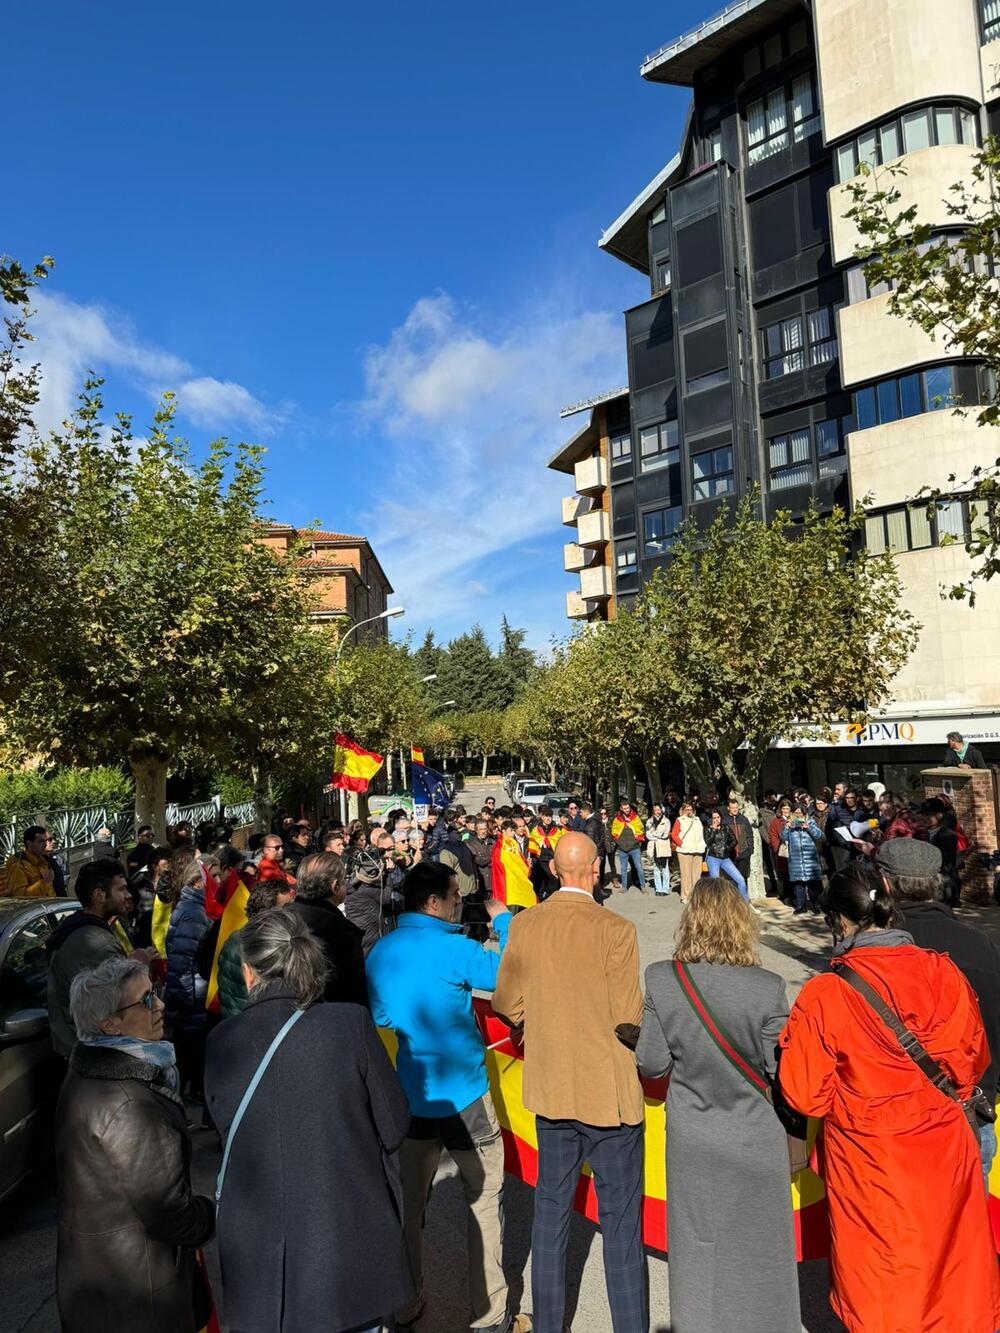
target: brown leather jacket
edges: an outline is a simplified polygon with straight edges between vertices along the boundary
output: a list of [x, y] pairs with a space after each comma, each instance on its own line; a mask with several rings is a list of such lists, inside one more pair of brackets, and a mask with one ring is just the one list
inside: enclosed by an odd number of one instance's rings
[[162, 1071], [119, 1050], [75, 1045], [56, 1113], [56, 1160], [58, 1183], [57, 1298], [63, 1333], [195, 1333], [205, 1325], [208, 1309], [207, 1294], [196, 1264], [194, 1248], [205, 1244], [214, 1234], [215, 1203], [192, 1192], [190, 1180], [191, 1149], [183, 1103], [163, 1082]]

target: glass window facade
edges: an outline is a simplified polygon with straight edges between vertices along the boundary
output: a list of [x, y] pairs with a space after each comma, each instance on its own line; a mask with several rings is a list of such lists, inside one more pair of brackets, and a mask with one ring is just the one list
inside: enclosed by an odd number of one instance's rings
[[863, 429], [932, 411], [954, 407], [961, 402], [954, 366], [938, 366], [923, 371], [886, 379], [854, 391], [854, 406], [858, 429]]
[[748, 104], [746, 110], [747, 162], [751, 165], [763, 161], [786, 148], [791, 141], [800, 142], [819, 132], [821, 125], [817, 109], [814, 74], [807, 72], [795, 78], [791, 83], [782, 85]]
[[[862, 163], [874, 167], [890, 161], [902, 154], [937, 145], [957, 144], [978, 145], [979, 137], [976, 115], [968, 108], [951, 105], [934, 104], [913, 110], [861, 132], [850, 140], [837, 146], [835, 151], [839, 181], [843, 182], [855, 176]], [[1000, 0], [993, 1], [1000, 13]]]
[[735, 485], [733, 451], [731, 445], [706, 451], [692, 457], [692, 500], [697, 501], [707, 500], [734, 493]]
[[632, 448], [631, 436], [630, 432], [620, 432], [609, 437], [609, 451], [612, 464], [622, 462], [631, 458]]
[[925, 549], [955, 542], [964, 542], [968, 539], [969, 523], [967, 502], [956, 500], [939, 506], [917, 505], [896, 507], [867, 515], [866, 521], [866, 546], [870, 553], [901, 552]]
[[820, 420], [768, 437], [766, 443], [769, 490], [774, 491], [811, 483], [817, 478], [839, 476], [844, 472], [846, 465], [846, 436], [855, 428], [852, 416], [839, 416]]
[[653, 558], [666, 554], [677, 537], [683, 523], [683, 511], [680, 504], [647, 512], [643, 517], [643, 532], [644, 554], [645, 558]]
[[640, 470], [644, 473], [679, 463], [678, 426], [677, 420], [673, 420], [642, 427], [639, 432], [640, 458]]
[[814, 366], [836, 361], [838, 353], [834, 317], [831, 307], [822, 307], [806, 314], [787, 318], [766, 327], [761, 331], [765, 379], [774, 379], [802, 369], [807, 365]]

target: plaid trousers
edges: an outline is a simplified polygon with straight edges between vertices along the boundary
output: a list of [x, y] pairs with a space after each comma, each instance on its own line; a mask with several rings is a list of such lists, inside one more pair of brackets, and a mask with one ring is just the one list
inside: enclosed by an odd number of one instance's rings
[[531, 1253], [534, 1333], [563, 1333], [565, 1306], [565, 1266], [570, 1216], [582, 1164], [588, 1162], [595, 1181], [603, 1243], [604, 1269], [614, 1333], [648, 1333], [648, 1287], [642, 1236], [644, 1125], [599, 1128], [570, 1120], [549, 1120], [537, 1115], [538, 1166]]

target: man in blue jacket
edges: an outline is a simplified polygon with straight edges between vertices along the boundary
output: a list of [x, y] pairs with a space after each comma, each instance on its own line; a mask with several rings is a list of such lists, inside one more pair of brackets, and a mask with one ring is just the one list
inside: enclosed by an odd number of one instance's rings
[[491, 900], [485, 905], [499, 940], [497, 953], [466, 937], [456, 923], [461, 907], [457, 878], [451, 866], [424, 860], [408, 871], [403, 887], [404, 909], [394, 932], [377, 941], [366, 962], [372, 1016], [378, 1026], [393, 1028], [398, 1040], [397, 1072], [412, 1113], [411, 1128], [400, 1150], [405, 1234], [416, 1294], [411, 1305], [396, 1313], [396, 1330], [412, 1329], [422, 1314], [426, 1299], [422, 1269], [422, 1220], [442, 1150], [447, 1149], [458, 1167], [469, 1205], [468, 1240], [470, 1263], [471, 1328], [477, 1333], [520, 1333], [531, 1325], [510, 1312], [507, 1283], [502, 1268], [503, 1222], [503, 1146], [488, 1086], [483, 1041], [472, 1010], [472, 990], [492, 992], [512, 917], [504, 904]]

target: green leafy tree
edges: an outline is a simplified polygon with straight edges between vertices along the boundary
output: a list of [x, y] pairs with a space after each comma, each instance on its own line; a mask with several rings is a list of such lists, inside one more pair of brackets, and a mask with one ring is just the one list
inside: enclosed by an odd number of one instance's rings
[[[889, 284], [888, 309], [893, 315], [918, 326], [948, 354], [977, 359], [991, 369], [992, 395], [976, 411], [980, 426], [1000, 425], [1000, 292], [995, 275], [1000, 269], [1000, 197], [995, 186], [1000, 165], [1000, 142], [991, 134], [982, 149], [975, 153], [969, 177], [954, 183], [943, 201], [950, 226], [961, 226], [963, 231], [943, 236], [921, 216], [916, 205], [902, 206], [902, 189], [907, 173], [904, 163], [873, 170], [865, 164], [849, 189], [852, 204], [846, 213], [859, 232], [858, 256], [864, 260], [868, 285]], [[1000, 569], [1000, 464], [1000, 458], [949, 475], [943, 484], [922, 487], [914, 497], [932, 508], [960, 496], [970, 498], [971, 530], [964, 546], [973, 564], [969, 578], [945, 590], [949, 597], [974, 603], [977, 585], [992, 578]], [[957, 413], [976, 410], [956, 402], [950, 405]]]
[[526, 630], [513, 628], [504, 614], [501, 625], [500, 637], [499, 660], [510, 682], [511, 698], [515, 697], [528, 686], [537, 667], [537, 661], [535, 653], [525, 645]]
[[411, 656], [413, 661], [414, 673], [418, 680], [432, 674], [438, 673], [442, 657], [445, 651], [442, 647], [435, 643], [434, 630], [428, 630], [419, 648], [412, 652]]
[[483, 630], [478, 624], [469, 631], [450, 642], [437, 667], [436, 696], [445, 699], [455, 699], [458, 712], [500, 711], [510, 703], [513, 697], [513, 685], [502, 663], [494, 656]]
[[835, 721], [861, 721], [892, 697], [892, 682], [914, 648], [920, 626], [902, 605], [900, 579], [891, 553], [871, 556], [862, 543], [864, 512], [808, 513], [799, 525], [785, 512], [765, 524], [755, 514], [755, 497], [750, 496], [732, 514], [723, 510], [704, 534], [689, 524], [674, 548], [668, 571], [657, 571], [630, 609], [622, 612], [624, 641], [631, 644], [630, 675], [646, 697], [639, 710], [659, 732], [660, 744], [677, 748], [703, 788], [716, 768], [754, 815], [761, 769], [769, 745], [777, 737], [792, 741], [830, 737]]
[[60, 570], [50, 527], [51, 492], [60, 479], [49, 471], [34, 473], [24, 467], [24, 452], [34, 432], [33, 412], [38, 402], [41, 380], [40, 366], [24, 364], [25, 351], [34, 338], [30, 331], [30, 299], [33, 288], [48, 275], [54, 261], [47, 257], [29, 271], [10, 258], [0, 257], [0, 306], [3, 310], [4, 334], [0, 344], [0, 646], [0, 702], [11, 699], [34, 661], [45, 654], [47, 643], [59, 627]]
[[187, 764], [210, 769], [241, 744], [253, 748], [247, 719], [266, 705], [259, 680], [266, 675], [287, 698], [296, 688], [299, 643], [275, 633], [268, 615], [277, 612], [279, 631], [290, 622], [274, 576], [274, 560], [255, 543], [263, 475], [258, 448], [215, 440], [201, 462], [194, 461], [185, 442], [173, 434], [173, 400], [167, 395], [145, 440], [133, 439], [128, 418], [105, 422], [99, 381], [89, 381], [66, 428], [28, 450], [24, 461], [32, 476], [58, 475], [60, 483], [52, 495], [48, 536], [60, 562], [63, 625], [22, 678], [19, 695], [4, 712], [3, 726], [26, 744], [59, 761], [86, 765], [127, 761], [135, 783], [136, 815], [163, 836], [166, 776], [171, 765]]

